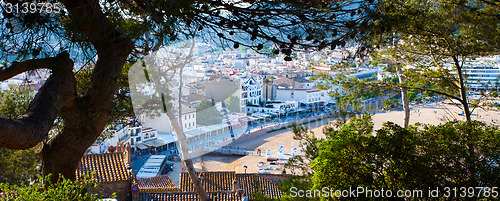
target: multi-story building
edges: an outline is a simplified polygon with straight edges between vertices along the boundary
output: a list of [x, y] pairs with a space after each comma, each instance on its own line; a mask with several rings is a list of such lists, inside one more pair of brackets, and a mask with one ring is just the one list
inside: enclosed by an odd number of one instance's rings
[[286, 112], [295, 111], [298, 107], [298, 103], [294, 101], [275, 101], [273, 102], [266, 103], [265, 107], [263, 107], [247, 106], [247, 113], [264, 113], [278, 116], [279, 115], [286, 114]]
[[120, 124], [115, 126], [106, 128], [104, 132], [108, 132], [110, 133], [112, 137], [105, 140], [101, 142], [94, 143], [89, 149], [91, 151], [88, 153], [104, 153], [108, 152], [109, 148], [109, 147], [114, 146], [112, 147], [117, 147], [118, 143], [122, 142], [125, 143], [130, 141], [131, 133], [128, 125], [122, 125]]
[[183, 109], [181, 118], [182, 120], [182, 126], [184, 131], [192, 130], [192, 129], [196, 128], [196, 108], [192, 107], [187, 107], [183, 106], [182, 111]]
[[108, 138], [101, 142], [97, 142], [92, 145], [89, 149], [88, 153], [104, 153], [113, 152], [116, 148], [125, 144], [130, 144], [131, 148], [134, 152], [143, 150], [144, 151], [151, 151], [156, 148], [165, 147], [172, 142], [167, 142], [158, 138], [158, 133], [156, 129], [150, 128], [145, 128], [138, 123], [132, 123], [128, 125], [118, 125], [112, 128], [108, 128], [107, 130], [112, 133], [112, 137]]
[[[498, 90], [500, 87], [500, 56], [495, 56], [493, 57], [485, 57], [477, 58], [473, 60], [467, 60], [464, 64], [463, 70], [466, 80], [467, 85], [472, 89], [475, 90], [494, 89]], [[457, 72], [453, 71], [455, 74]]]
[[295, 101], [299, 103], [307, 105], [320, 103], [321, 102], [325, 102], [325, 97], [327, 94], [325, 91], [314, 88], [310, 89], [304, 88], [291, 88], [279, 87], [278, 85], [276, 98], [277, 100], [288, 101]]
[[263, 86], [262, 80], [256, 80], [254, 77], [250, 76], [248, 77], [240, 77], [240, 86], [238, 90], [240, 92], [236, 94], [238, 94], [240, 99], [240, 111], [242, 112], [246, 111], [246, 106], [249, 105], [259, 105], [262, 98], [263, 92], [262, 94]]
[[295, 77], [293, 78], [282, 78], [274, 81], [276, 90], [275, 97], [273, 97], [273, 100], [289, 101], [294, 101], [304, 105], [317, 104], [323, 101], [323, 103], [327, 100], [328, 92], [325, 90], [319, 90], [315, 83], [309, 80], [305, 79], [301, 77]]

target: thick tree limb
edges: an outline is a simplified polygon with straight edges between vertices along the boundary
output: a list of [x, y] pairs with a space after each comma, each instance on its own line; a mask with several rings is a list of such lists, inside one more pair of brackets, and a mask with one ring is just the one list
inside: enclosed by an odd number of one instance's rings
[[61, 55], [54, 57], [28, 60], [23, 62], [13, 62], [11, 66], [7, 68], [0, 70], [0, 81], [4, 81], [24, 72], [25, 72], [38, 69], [52, 69], [58, 63], [65, 59]]
[[61, 132], [52, 137], [44, 146], [41, 152], [42, 158], [42, 173], [45, 175], [51, 173], [55, 176], [50, 179], [57, 182], [58, 174], [62, 174], [66, 178], [75, 179], [75, 170], [87, 148], [92, 145], [102, 132], [107, 122], [110, 113], [112, 109], [112, 102], [118, 85], [117, 81], [121, 73], [124, 64], [133, 47], [133, 41], [119, 32], [102, 11], [99, 5], [99, 1], [92, 0], [78, 1], [73, 1], [63, 0], [62, 2], [68, 11], [72, 20], [80, 24], [72, 31], [84, 34], [92, 45], [97, 51], [98, 59], [94, 68], [89, 87], [86, 94], [77, 98], [65, 105], [60, 114], [64, 121], [64, 126]]
[[[63, 106], [73, 95], [75, 91], [75, 80], [72, 72], [73, 66], [73, 61], [69, 58], [69, 54], [67, 52], [59, 54], [56, 58], [49, 58], [41, 60], [24, 62], [16, 64], [16, 66], [25, 69], [34, 69], [38, 68], [27, 65], [40, 63], [40, 66], [44, 66], [53, 69], [53, 73], [41, 88], [30, 105], [26, 113], [21, 119], [15, 120], [0, 118], [0, 146], [16, 149], [25, 149], [33, 147], [46, 138], [59, 111]], [[42, 60], [47, 63], [41, 64]]]

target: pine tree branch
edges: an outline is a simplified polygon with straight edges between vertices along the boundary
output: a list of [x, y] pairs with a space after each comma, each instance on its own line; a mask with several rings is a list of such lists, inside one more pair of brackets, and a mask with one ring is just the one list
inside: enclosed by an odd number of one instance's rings
[[[76, 81], [73, 75], [73, 62], [69, 57], [68, 52], [60, 54], [55, 58], [40, 60], [33, 62], [15, 64], [25, 69], [32, 69], [34, 68], [26, 65], [35, 63], [38, 66], [49, 66], [53, 69], [53, 73], [40, 89], [30, 105], [26, 113], [22, 118], [15, 120], [0, 118], [0, 146], [16, 149], [25, 149], [33, 147], [46, 138], [60, 109], [73, 97], [76, 87]], [[54, 64], [52, 59], [56, 59], [58, 62]], [[42, 61], [48, 62], [44, 64], [40, 63]]]
[[11, 66], [6, 68], [0, 69], [0, 81], [3, 81], [11, 78], [19, 74], [29, 71], [40, 69], [52, 69], [57, 66], [58, 63], [62, 62], [69, 58], [64, 54], [68, 54], [66, 53], [62, 53], [54, 57], [45, 58], [39, 59], [35, 59], [27, 60], [22, 62], [18, 62], [14, 61]]

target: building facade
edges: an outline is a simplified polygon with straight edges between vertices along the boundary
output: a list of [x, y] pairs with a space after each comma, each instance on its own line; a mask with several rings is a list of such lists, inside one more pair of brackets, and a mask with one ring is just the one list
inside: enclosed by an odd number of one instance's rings
[[246, 111], [246, 106], [249, 105], [259, 105], [263, 97], [263, 85], [262, 80], [258, 80], [253, 77], [249, 76], [251, 77], [241, 77], [240, 80], [239, 94], [240, 102], [240, 111], [242, 112]]

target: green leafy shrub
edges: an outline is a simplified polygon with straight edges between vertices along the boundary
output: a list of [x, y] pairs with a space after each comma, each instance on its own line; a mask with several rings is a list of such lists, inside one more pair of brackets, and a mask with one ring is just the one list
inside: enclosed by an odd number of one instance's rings
[[0, 184], [0, 193], [1, 191], [0, 200], [3, 201], [13, 200], [20, 201], [30, 201], [34, 200], [53, 201], [94, 201], [102, 199], [100, 195], [96, 194], [91, 194], [87, 192], [87, 188], [93, 188], [97, 187], [98, 183], [91, 183], [91, 176], [86, 176], [75, 181], [67, 179], [60, 175], [57, 184], [50, 183], [50, 174], [44, 178], [40, 176], [37, 181], [30, 185], [20, 185], [5, 183]]

